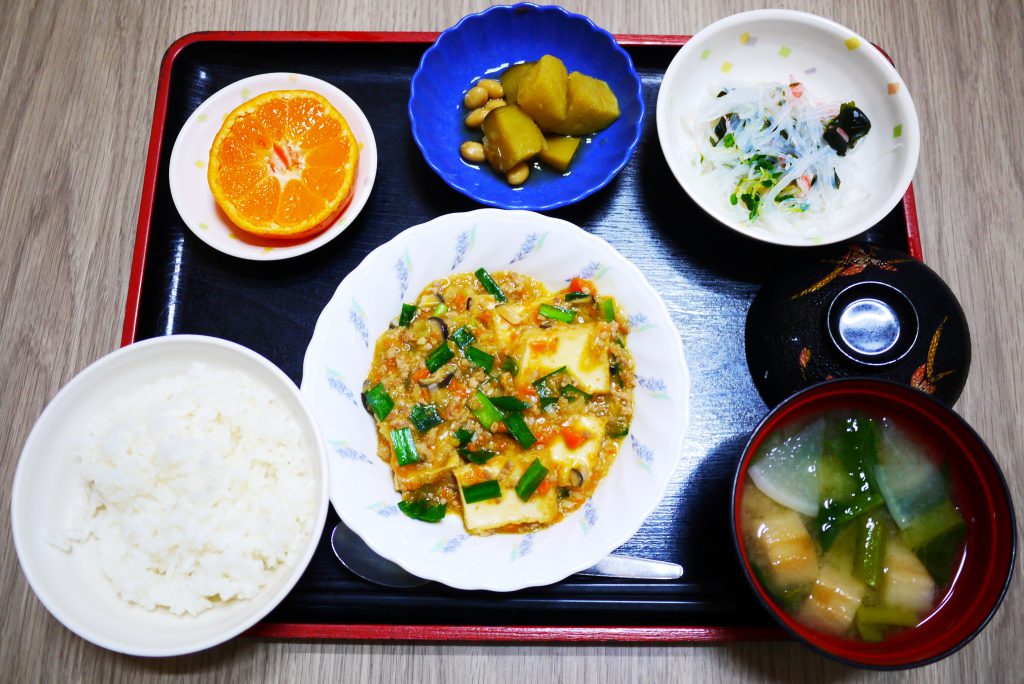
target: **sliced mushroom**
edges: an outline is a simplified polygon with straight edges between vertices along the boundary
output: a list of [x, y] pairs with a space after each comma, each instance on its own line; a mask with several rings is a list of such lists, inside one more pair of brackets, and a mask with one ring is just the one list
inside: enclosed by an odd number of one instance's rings
[[582, 473], [578, 469], [572, 468], [569, 474], [569, 478], [572, 485], [577, 488], [582, 486], [584, 482], [584, 478]]
[[449, 332], [448, 327], [444, 321], [440, 317], [433, 316], [427, 319], [439, 331], [442, 336], [442, 340], [447, 340], [449, 336]]
[[448, 386], [454, 377], [454, 371], [444, 374], [436, 373], [416, 381], [421, 386], [430, 389], [443, 388]]
[[522, 318], [516, 310], [506, 305], [501, 305], [495, 308], [495, 312], [511, 324], [518, 324], [522, 322]]

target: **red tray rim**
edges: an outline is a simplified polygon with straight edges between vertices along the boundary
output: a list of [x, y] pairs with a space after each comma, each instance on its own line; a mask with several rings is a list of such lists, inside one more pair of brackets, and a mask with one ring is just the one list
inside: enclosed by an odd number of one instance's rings
[[[262, 622], [246, 631], [242, 636], [281, 639], [306, 639], [507, 642], [700, 642], [781, 640], [788, 638], [778, 627], [710, 626], [523, 626], [269, 623]], [[120, 345], [125, 346], [135, 341], [141, 294], [169, 97], [170, 75], [176, 59], [185, 48], [198, 42], [346, 42], [369, 43], [433, 43], [439, 32], [299, 31], [206, 31], [185, 34], [170, 45], [161, 62], [145, 170]], [[902, 200], [911, 257], [924, 260], [912, 183]], [[683, 46], [692, 36], [639, 34], [615, 34], [616, 41], [625, 46]]]

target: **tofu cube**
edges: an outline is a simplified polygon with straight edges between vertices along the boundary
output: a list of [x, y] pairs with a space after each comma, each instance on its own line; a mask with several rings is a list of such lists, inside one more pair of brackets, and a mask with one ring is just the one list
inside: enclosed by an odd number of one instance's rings
[[459, 486], [460, 498], [463, 497], [462, 488], [478, 482], [481, 467], [493, 479], [499, 479], [502, 497], [469, 504], [462, 498], [463, 518], [467, 531], [472, 534], [487, 534], [508, 526], [536, 523], [545, 524], [553, 522], [558, 511], [555, 487], [551, 487], [543, 494], [536, 492], [524, 503], [515, 492], [515, 485], [532, 460], [532, 455], [526, 464], [514, 462], [507, 476], [498, 478], [508, 461], [504, 456], [496, 456], [482, 466], [465, 465], [453, 471]]
[[549, 329], [536, 329], [527, 334], [517, 382], [527, 384], [564, 366], [572, 377], [575, 385], [590, 394], [608, 393], [610, 389], [609, 352], [607, 343], [599, 343], [599, 325], [591, 323], [559, 326]]

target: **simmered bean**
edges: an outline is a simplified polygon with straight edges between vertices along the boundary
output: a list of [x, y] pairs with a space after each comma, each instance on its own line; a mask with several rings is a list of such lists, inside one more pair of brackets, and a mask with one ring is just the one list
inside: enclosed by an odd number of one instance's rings
[[529, 165], [524, 162], [513, 167], [506, 175], [507, 182], [512, 186], [516, 186], [520, 185], [526, 181], [530, 172]]
[[481, 79], [476, 85], [485, 89], [489, 98], [502, 98], [504, 95], [503, 87], [499, 81], [492, 79]]
[[464, 104], [467, 109], [476, 109], [483, 106], [488, 101], [488, 93], [486, 89], [479, 86], [475, 86], [466, 93], [464, 100]]
[[473, 141], [466, 141], [461, 145], [460, 150], [461, 157], [468, 162], [475, 163], [483, 162], [485, 158], [483, 145]]
[[478, 128], [482, 123], [491, 110], [489, 110], [484, 107], [480, 107], [470, 112], [465, 118], [465, 126], [472, 128]]

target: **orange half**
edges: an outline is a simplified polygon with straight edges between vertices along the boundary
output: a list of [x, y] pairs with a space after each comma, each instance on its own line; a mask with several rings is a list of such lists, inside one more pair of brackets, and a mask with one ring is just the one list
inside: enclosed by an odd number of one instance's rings
[[309, 91], [270, 91], [245, 102], [227, 116], [212, 145], [208, 170], [208, 181], [216, 202], [238, 228], [248, 233], [271, 239], [293, 239], [311, 236], [327, 228], [342, 212], [351, 198], [359, 153], [358, 144], [343, 116], [322, 95]]

